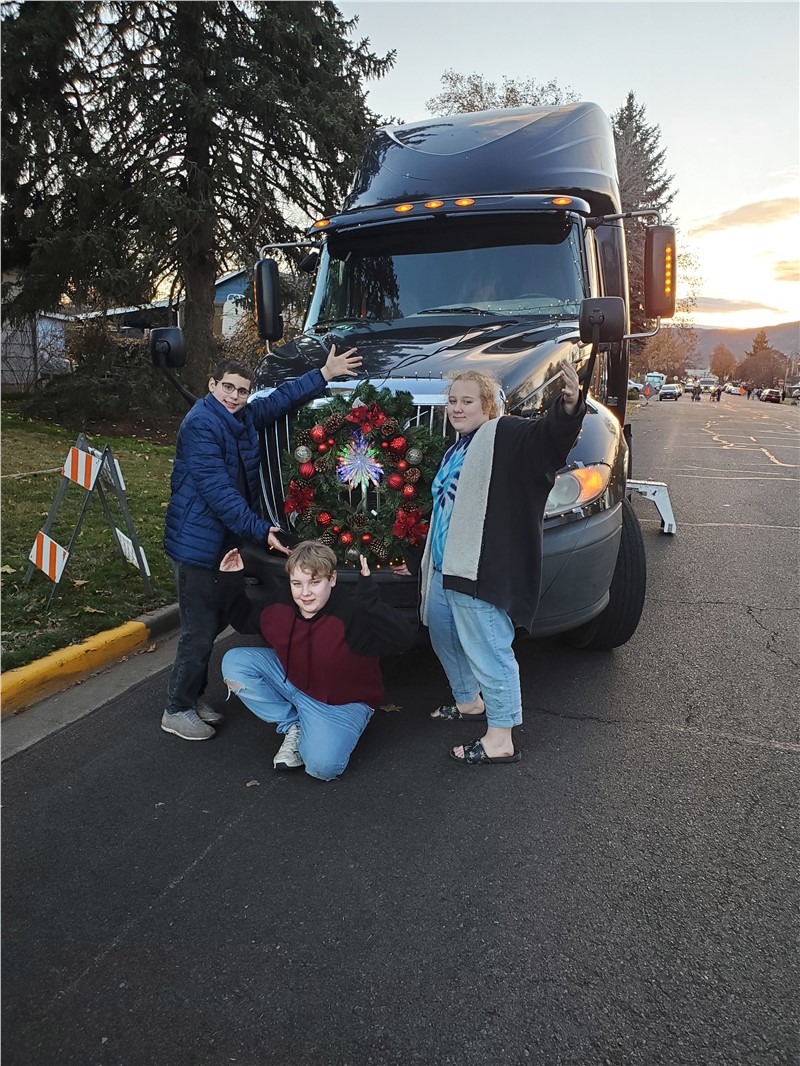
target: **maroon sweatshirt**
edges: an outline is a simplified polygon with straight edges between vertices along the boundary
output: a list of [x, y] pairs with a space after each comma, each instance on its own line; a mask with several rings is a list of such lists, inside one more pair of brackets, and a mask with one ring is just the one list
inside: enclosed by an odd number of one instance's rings
[[243, 571], [219, 573], [223, 620], [241, 633], [260, 633], [269, 646], [274, 649], [289, 681], [313, 699], [332, 705], [363, 702], [374, 708], [384, 696], [379, 656], [403, 653], [414, 643], [417, 628], [382, 600], [377, 586], [369, 577], [359, 576], [354, 593], [336, 584], [325, 607], [309, 620], [303, 617], [287, 589], [274, 588], [266, 607], [259, 612], [246, 595]]

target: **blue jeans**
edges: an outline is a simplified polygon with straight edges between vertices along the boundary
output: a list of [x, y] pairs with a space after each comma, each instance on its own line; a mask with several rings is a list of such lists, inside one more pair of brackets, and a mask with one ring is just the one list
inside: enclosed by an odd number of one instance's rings
[[220, 631], [217, 571], [172, 560], [178, 596], [181, 633], [169, 684], [166, 709], [170, 714], [193, 709], [205, 690], [208, 676], [208, 665], [216, 637]]
[[374, 711], [364, 703], [330, 705], [313, 699], [284, 677], [284, 668], [273, 649], [262, 647], [242, 647], [229, 650], [222, 659], [222, 673], [229, 690], [237, 695], [244, 705], [264, 721], [275, 723], [278, 733], [285, 734], [292, 725], [301, 725], [300, 753], [307, 773], [316, 778], [327, 781], [335, 778], [343, 772], [355, 747]]
[[428, 600], [428, 623], [431, 642], [450, 683], [454, 700], [458, 703], [470, 703], [481, 693], [486, 707], [487, 721], [490, 726], [507, 728], [522, 724], [522, 711], [519, 669], [512, 647], [515, 632], [513, 623], [506, 612], [486, 602], [455, 591], [444, 589], [440, 572], [434, 571]]

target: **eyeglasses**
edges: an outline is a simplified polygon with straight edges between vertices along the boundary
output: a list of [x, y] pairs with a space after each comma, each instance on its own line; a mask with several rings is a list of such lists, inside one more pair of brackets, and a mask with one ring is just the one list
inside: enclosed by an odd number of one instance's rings
[[245, 399], [251, 395], [251, 391], [249, 388], [237, 387], [231, 383], [222, 381], [224, 382], [219, 382], [224, 393], [230, 396], [237, 394], [239, 398]]

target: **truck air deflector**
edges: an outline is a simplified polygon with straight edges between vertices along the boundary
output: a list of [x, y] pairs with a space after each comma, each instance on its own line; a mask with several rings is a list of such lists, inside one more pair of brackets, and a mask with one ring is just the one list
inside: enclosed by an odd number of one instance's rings
[[594, 211], [605, 213], [621, 210], [613, 135], [607, 116], [593, 103], [578, 103], [561, 107], [523, 108], [453, 115], [395, 127], [385, 127], [374, 132], [344, 205], [345, 212], [407, 201], [511, 193], [535, 193], [551, 189], [572, 190], [591, 204]]

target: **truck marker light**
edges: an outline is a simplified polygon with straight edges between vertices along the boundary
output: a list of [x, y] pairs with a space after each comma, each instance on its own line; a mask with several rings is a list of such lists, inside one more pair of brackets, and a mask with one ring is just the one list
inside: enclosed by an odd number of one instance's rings
[[557, 197], [552, 200], [552, 204], [559, 206], [566, 206], [572, 204], [573, 202], [572, 198], [566, 197]]
[[469, 206], [474, 204], [474, 199], [468, 198], [462, 198], [455, 200], [455, 205], [461, 207]]
[[443, 207], [443, 201], [439, 200], [431, 200], [426, 202], [425, 202], [424, 206], [429, 209]]
[[331, 223], [329, 219], [321, 219], [314, 222], [314, 228], [322, 228], [327, 226]]
[[397, 206], [396, 206], [394, 210], [399, 213], [405, 213], [413, 210], [413, 204], [402, 204]]
[[667, 245], [665, 249], [665, 295], [671, 295], [672, 291], [673, 277], [673, 249], [671, 245]]

